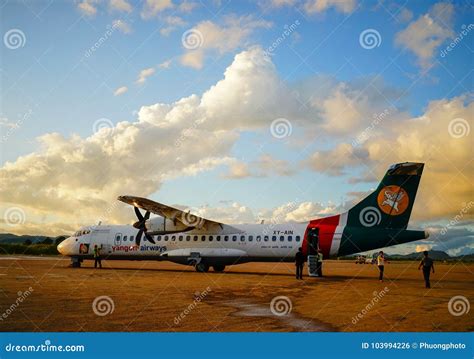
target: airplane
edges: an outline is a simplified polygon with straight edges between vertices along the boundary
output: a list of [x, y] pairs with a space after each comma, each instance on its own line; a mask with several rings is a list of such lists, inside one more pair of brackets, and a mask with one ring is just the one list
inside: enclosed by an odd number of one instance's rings
[[[390, 166], [376, 190], [346, 212], [328, 217], [316, 219], [303, 223], [283, 223], [230, 225], [211, 220], [144, 198], [132, 196], [119, 196], [118, 200], [133, 206], [138, 220], [132, 225], [100, 225], [84, 227], [59, 244], [57, 248], [62, 255], [71, 257], [71, 267], [80, 267], [84, 260], [93, 259], [93, 250], [95, 245], [99, 246], [102, 260], [161, 260], [194, 266], [197, 272], [207, 272], [211, 266], [215, 272], [223, 272], [226, 266], [251, 262], [292, 262], [300, 246], [305, 256], [315, 255], [319, 249], [325, 258], [338, 257], [428, 238], [429, 233], [421, 230], [408, 230], [407, 227], [424, 167], [424, 163], [405, 162]], [[150, 213], [160, 216], [150, 219]], [[144, 216], [139, 209], [146, 211]]]

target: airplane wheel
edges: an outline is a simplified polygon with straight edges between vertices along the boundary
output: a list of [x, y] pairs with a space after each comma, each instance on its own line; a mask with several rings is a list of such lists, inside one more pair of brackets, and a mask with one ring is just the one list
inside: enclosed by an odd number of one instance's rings
[[209, 268], [209, 265], [203, 262], [201, 262], [197, 264], [195, 268], [196, 268], [196, 271], [201, 273], [208, 272]]
[[213, 268], [215, 272], [223, 272], [225, 268], [225, 265], [214, 265]]

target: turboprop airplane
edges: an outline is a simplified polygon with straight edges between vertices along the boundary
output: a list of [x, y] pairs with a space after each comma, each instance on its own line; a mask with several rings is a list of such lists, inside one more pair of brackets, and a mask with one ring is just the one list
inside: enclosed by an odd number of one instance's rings
[[[138, 260], [165, 260], [186, 265], [193, 265], [198, 272], [207, 272], [211, 266], [215, 272], [221, 272], [229, 265], [251, 262], [288, 262], [293, 261], [298, 248], [302, 247], [304, 255], [314, 255], [320, 248], [325, 258], [342, 256], [428, 238], [428, 233], [424, 231], [406, 229], [408, 224], [424, 165], [425, 164], [408, 162], [391, 165], [376, 190], [356, 205], [344, 213], [314, 220], [305, 223], [229, 225], [200, 217], [190, 213], [144, 198], [132, 196], [121, 196], [117, 199], [133, 206], [138, 221], [131, 225], [101, 225], [85, 227], [58, 245], [58, 250], [61, 254], [71, 257], [73, 267], [79, 267], [84, 259], [93, 259], [93, 247], [98, 244], [103, 259]], [[151, 212], [159, 216], [150, 220]], [[139, 209], [146, 210], [144, 216]]]

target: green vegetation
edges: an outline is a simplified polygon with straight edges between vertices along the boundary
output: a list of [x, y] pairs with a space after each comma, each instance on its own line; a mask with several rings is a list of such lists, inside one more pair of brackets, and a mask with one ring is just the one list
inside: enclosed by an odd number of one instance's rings
[[10, 244], [0, 243], [0, 254], [7, 255], [15, 254], [36, 255], [57, 255], [59, 254], [57, 250], [56, 245], [52, 244]]

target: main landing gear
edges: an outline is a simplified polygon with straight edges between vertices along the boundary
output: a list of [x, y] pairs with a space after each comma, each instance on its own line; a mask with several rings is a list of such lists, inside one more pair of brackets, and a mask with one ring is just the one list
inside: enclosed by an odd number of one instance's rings
[[[209, 266], [206, 262], [202, 262], [202, 261], [198, 263], [195, 266], [196, 271], [200, 273], [204, 273], [209, 271]], [[212, 265], [214, 272], [223, 272], [225, 268], [225, 266], [223, 265]]]
[[70, 266], [73, 268], [79, 268], [81, 267], [81, 263], [83, 261], [79, 258], [75, 257], [71, 257], [71, 261]]

